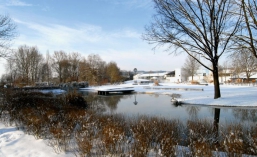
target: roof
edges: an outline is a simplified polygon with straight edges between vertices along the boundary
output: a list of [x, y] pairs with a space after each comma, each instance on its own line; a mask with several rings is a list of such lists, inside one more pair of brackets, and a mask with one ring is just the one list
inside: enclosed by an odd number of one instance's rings
[[167, 75], [175, 75], [175, 71], [170, 71], [172, 72], [167, 73]]
[[[242, 73], [238, 76], [240, 77], [235, 76], [231, 77], [235, 79], [240, 78], [242, 79], [247, 78], [245, 73]], [[251, 76], [250, 77], [250, 78], [255, 79], [257, 79], [257, 73], [256, 73]]]

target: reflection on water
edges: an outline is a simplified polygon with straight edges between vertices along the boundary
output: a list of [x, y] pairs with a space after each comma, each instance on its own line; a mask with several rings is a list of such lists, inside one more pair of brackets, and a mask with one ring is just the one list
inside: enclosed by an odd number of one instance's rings
[[191, 120], [195, 120], [199, 119], [198, 116], [198, 112], [199, 112], [201, 108], [198, 106], [187, 106], [185, 107], [187, 112], [188, 112], [189, 115]]
[[[113, 95], [105, 96], [99, 96], [95, 93], [83, 92], [86, 100], [91, 107], [98, 110], [99, 112], [108, 113], [122, 113], [128, 116], [132, 116], [143, 115], [164, 117], [168, 119], [178, 119], [183, 121], [192, 120], [202, 119], [213, 120], [215, 112], [215, 108], [206, 106], [186, 105], [179, 106], [173, 105], [171, 100], [172, 96], [168, 95], [146, 94]], [[257, 108], [248, 108], [224, 107], [226, 108], [221, 108], [220, 113], [220, 118], [219, 120], [221, 123], [226, 122], [257, 122]], [[217, 114], [218, 109], [215, 113]]]
[[135, 105], [139, 104], [138, 103], [136, 100], [136, 94], [134, 94], [135, 99], [134, 104]]
[[257, 122], [257, 110], [255, 109], [235, 109], [234, 111], [233, 109], [233, 114], [235, 118], [240, 119], [242, 121], [246, 121]]

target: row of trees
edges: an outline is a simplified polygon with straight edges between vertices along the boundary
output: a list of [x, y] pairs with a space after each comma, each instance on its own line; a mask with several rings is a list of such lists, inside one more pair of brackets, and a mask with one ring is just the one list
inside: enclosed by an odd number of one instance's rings
[[55, 51], [51, 56], [48, 51], [45, 56], [40, 53], [37, 47], [33, 46], [32, 47], [25, 45], [19, 47], [17, 51], [13, 51], [13, 53], [7, 60], [6, 71], [6, 75], [3, 76], [5, 81], [19, 85], [32, 85], [36, 82], [44, 82], [63, 83], [77, 81], [75, 82], [84, 81], [88, 81], [91, 85], [97, 84], [101, 84], [109, 82], [111, 83], [120, 81], [123, 79], [119, 68], [115, 62], [111, 62], [107, 63], [101, 59], [99, 55], [94, 54], [90, 54], [87, 58], [83, 57], [78, 52], [67, 53], [64, 51]]
[[257, 53], [256, 46], [257, 41], [255, 35], [256, 35], [257, 17], [257, 0], [153, 0], [156, 13], [154, 16], [152, 24], [146, 27], [146, 32], [143, 38], [152, 44], [156, 44], [156, 46], [164, 46], [168, 48], [172, 54], [176, 54], [185, 52], [200, 64], [209, 70], [213, 73], [214, 87], [214, 98], [221, 98], [219, 82], [219, 61], [222, 55], [227, 52], [232, 52], [236, 49], [244, 49], [251, 52], [257, 59], [256, 51]]
[[[257, 74], [257, 58], [255, 58], [253, 54], [247, 49], [242, 48], [244, 49], [237, 49], [234, 53], [230, 54], [224, 62], [218, 65], [219, 73], [219, 77], [224, 77], [229, 76], [235, 79], [238, 78], [242, 78], [242, 76], [245, 76], [245, 81], [247, 82], [251, 82], [250, 77], [256, 74]], [[201, 66], [199, 62], [192, 57], [188, 55], [184, 64], [182, 67], [183, 76], [187, 77], [185, 78], [191, 77], [191, 80], [194, 80], [194, 75], [197, 75], [198, 70], [201, 70]], [[227, 81], [229, 80], [224, 80]]]

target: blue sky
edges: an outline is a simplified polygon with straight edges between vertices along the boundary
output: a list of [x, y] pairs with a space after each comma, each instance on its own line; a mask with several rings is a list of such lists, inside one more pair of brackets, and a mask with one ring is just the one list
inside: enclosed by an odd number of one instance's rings
[[[150, 24], [154, 11], [152, 0], [0, 0], [0, 14], [7, 14], [16, 22], [19, 35], [13, 42], [13, 48], [18, 48], [19, 45], [37, 46], [42, 55], [49, 51], [51, 55], [54, 51], [64, 50], [66, 52], [78, 52], [86, 57], [90, 54], [99, 54], [102, 59], [107, 62], [112, 61], [116, 62], [122, 70], [132, 70], [136, 68], [139, 70], [165, 70], [170, 71], [181, 67], [184, 62], [185, 55], [175, 56], [171, 55], [163, 49], [151, 50], [155, 45], [149, 45], [146, 41], [142, 40], [142, 35], [145, 31], [145, 26]], [[5, 62], [1, 60], [2, 65]]]

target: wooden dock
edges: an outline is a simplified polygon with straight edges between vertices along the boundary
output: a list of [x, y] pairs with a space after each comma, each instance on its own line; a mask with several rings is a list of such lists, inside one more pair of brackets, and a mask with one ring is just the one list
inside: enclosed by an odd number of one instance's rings
[[97, 90], [98, 95], [106, 95], [118, 93], [124, 93], [122, 94], [129, 93], [130, 93], [134, 91], [133, 87], [122, 87], [117, 88], [101, 88]]

